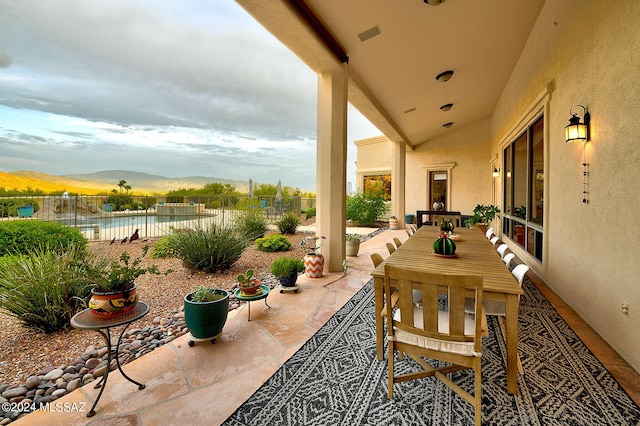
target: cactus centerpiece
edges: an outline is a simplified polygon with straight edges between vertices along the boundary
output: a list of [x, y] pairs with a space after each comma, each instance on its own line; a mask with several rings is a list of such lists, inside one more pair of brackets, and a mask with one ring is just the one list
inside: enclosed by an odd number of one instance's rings
[[446, 232], [443, 232], [438, 239], [434, 242], [433, 247], [435, 255], [446, 256], [455, 256], [456, 246], [455, 242], [451, 240]]
[[452, 221], [449, 219], [445, 219], [440, 223], [440, 227], [441, 231], [445, 232], [452, 233], [454, 229], [454, 225]]

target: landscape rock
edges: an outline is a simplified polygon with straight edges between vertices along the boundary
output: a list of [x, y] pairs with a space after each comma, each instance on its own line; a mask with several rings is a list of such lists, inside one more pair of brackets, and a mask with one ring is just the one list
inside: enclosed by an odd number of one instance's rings
[[30, 389], [37, 388], [40, 384], [41, 381], [39, 377], [35, 375], [32, 375], [27, 378], [25, 382], [26, 387]]
[[2, 393], [2, 397], [9, 400], [12, 398], [20, 396], [24, 396], [27, 392], [28, 390], [26, 386], [20, 386], [6, 390]]
[[56, 380], [61, 377], [64, 373], [63, 370], [59, 369], [56, 368], [44, 375], [43, 380], [48, 381], [52, 380]]

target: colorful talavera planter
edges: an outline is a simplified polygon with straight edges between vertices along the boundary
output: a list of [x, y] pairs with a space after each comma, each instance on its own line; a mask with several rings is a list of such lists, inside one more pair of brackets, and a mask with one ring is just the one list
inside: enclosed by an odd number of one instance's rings
[[94, 315], [101, 318], [115, 318], [126, 314], [132, 311], [137, 304], [138, 300], [136, 289], [137, 285], [134, 285], [131, 289], [124, 291], [101, 292], [94, 289], [92, 291], [92, 296], [89, 302], [89, 307]]

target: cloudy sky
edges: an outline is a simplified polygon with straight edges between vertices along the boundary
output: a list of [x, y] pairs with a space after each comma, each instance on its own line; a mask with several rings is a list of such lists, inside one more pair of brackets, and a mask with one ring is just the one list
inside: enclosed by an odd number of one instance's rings
[[[0, 0], [0, 171], [30, 170], [58, 175], [120, 169], [176, 177], [200, 175], [275, 184], [280, 178], [284, 185], [315, 190], [315, 172], [317, 76], [232, 0]], [[348, 180], [354, 182], [356, 153], [353, 140], [380, 135], [379, 131], [350, 106]]]

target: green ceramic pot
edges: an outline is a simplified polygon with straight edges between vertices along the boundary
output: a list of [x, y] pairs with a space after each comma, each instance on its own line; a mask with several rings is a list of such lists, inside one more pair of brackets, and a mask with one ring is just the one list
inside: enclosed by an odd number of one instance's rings
[[184, 314], [186, 324], [192, 336], [197, 339], [212, 339], [218, 337], [221, 333], [226, 322], [229, 308], [229, 292], [221, 289], [216, 289], [215, 292], [219, 294], [224, 294], [224, 298], [208, 302], [194, 302], [191, 300], [192, 294], [188, 294], [184, 299]]

